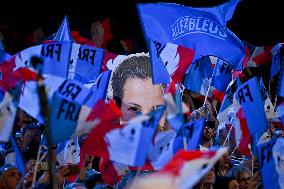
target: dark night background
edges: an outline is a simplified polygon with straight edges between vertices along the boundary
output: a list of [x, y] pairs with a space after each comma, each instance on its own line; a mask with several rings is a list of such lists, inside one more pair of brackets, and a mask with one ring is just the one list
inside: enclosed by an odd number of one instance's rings
[[[88, 30], [92, 22], [103, 18], [108, 17], [116, 21], [116, 27], [113, 32], [118, 38], [122, 38], [132, 36], [136, 39], [143, 49], [145, 46], [136, 10], [136, 3], [158, 2], [157, 1], [141, 0], [119, 0], [113, 1], [107, 0], [97, 1], [99, 0], [87, 1], [82, 0], [74, 1], [59, 1], [52, 0], [48, 1], [26, 1], [24, 2], [10, 1], [1, 2], [0, 21], [0, 30], [10, 34], [12, 31], [23, 36], [27, 33], [31, 32], [35, 27], [42, 27], [47, 35], [55, 32], [60, 24], [65, 14], [68, 15], [71, 30], [80, 29]], [[273, 0], [264, 1], [254, 0], [242, 0], [239, 4], [232, 19], [228, 24], [228, 28], [234, 32], [240, 39], [248, 42], [254, 45], [272, 45], [276, 43], [284, 41], [284, 29], [282, 25], [284, 23], [283, 16], [281, 12], [282, 6], [280, 6], [281, 1]], [[168, 0], [162, 2], [173, 2], [194, 7], [203, 6], [210, 6], [217, 5], [227, 1], [221, 0], [205, 0], [201, 1], [195, 0]], [[5, 42], [10, 43], [9, 40]]]

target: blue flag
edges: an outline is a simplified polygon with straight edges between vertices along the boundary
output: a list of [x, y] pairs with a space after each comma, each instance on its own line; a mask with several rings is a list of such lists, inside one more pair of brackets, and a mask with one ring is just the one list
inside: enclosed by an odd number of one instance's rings
[[58, 90], [54, 93], [51, 104], [50, 125], [52, 136], [53, 143], [56, 144], [69, 138], [75, 134], [77, 128], [77, 124], [79, 117], [82, 105], [85, 104], [92, 93], [91, 91], [78, 82], [74, 80], [73, 81], [69, 80], [65, 80], [61, 85]]
[[281, 118], [282, 125], [284, 125], [284, 102], [283, 102], [277, 106], [277, 110], [280, 120]]
[[116, 162], [121, 163], [125, 165], [136, 166], [143, 166], [145, 163], [150, 146], [153, 137], [156, 130], [158, 126], [159, 121], [164, 112], [164, 107], [163, 107], [151, 112], [147, 115], [140, 115], [129, 121], [125, 127], [121, 128], [115, 129], [106, 134], [105, 139], [108, 144], [108, 150], [110, 159]]
[[210, 58], [208, 57], [204, 57], [191, 64], [185, 78], [184, 85], [186, 88], [194, 92], [199, 93], [203, 95], [205, 95], [208, 87], [209, 85], [209, 79], [211, 78], [213, 71], [213, 69]]
[[58, 30], [55, 35], [53, 39], [53, 40], [58, 41], [71, 41], [73, 40], [72, 37], [70, 30], [68, 19], [67, 15], [66, 14], [62, 22], [62, 23], [58, 29]]
[[219, 90], [220, 91], [226, 91], [228, 85], [232, 79], [232, 68], [229, 64], [224, 61], [220, 59], [218, 59], [217, 62], [216, 67], [215, 67], [213, 76], [212, 81], [212, 86]]
[[7, 60], [9, 60], [11, 57], [11, 55], [7, 53], [3, 50], [0, 48], [0, 64]]
[[205, 118], [200, 118], [199, 120], [188, 123], [184, 126], [184, 130], [180, 130], [174, 142], [174, 151], [176, 152], [179, 150], [184, 149], [183, 141], [183, 137], [186, 137], [187, 143], [187, 150], [198, 150], [199, 145], [200, 143], [200, 139], [203, 133], [204, 128], [206, 121], [205, 123]]
[[108, 86], [111, 75], [112, 70], [108, 70], [104, 72], [97, 78], [97, 79], [94, 83], [91, 88], [90, 88], [93, 93], [89, 99], [86, 104], [88, 107], [92, 107], [101, 99], [106, 99], [107, 91]]
[[282, 63], [283, 59], [283, 55], [281, 55], [281, 49], [283, 44], [281, 43], [280, 43], [276, 45], [271, 49], [272, 59], [270, 69], [270, 80], [277, 74], [281, 71], [280, 70]]
[[222, 59], [230, 63], [232, 67], [241, 70], [242, 68], [242, 62], [245, 57], [245, 48], [241, 40], [230, 31], [226, 26], [227, 23], [232, 17], [239, 0], [231, 0], [215, 7], [197, 8], [184, 6], [176, 4], [157, 3], [141, 4], [137, 5], [141, 25], [144, 31], [145, 40], [156, 40], [163, 43], [167, 42], [187, 47], [193, 49], [195, 52], [193, 62], [204, 56], [211, 55]]
[[70, 61], [68, 65], [69, 70], [68, 71], [68, 78], [77, 80], [83, 83], [87, 83], [92, 80], [96, 80], [99, 75], [101, 71], [104, 54], [104, 50], [99, 48], [93, 47], [86, 45], [82, 45], [74, 43], [72, 45], [72, 51]]
[[280, 97], [284, 97], [284, 70], [283, 65], [280, 72], [280, 77], [278, 82], [278, 86], [277, 95], [282, 96]]
[[254, 141], [258, 141], [262, 134], [267, 130], [268, 126], [264, 110], [264, 103], [261, 94], [259, 86], [259, 82], [257, 78], [255, 77], [246, 82], [239, 86], [235, 94], [235, 97], [242, 107], [248, 124], [248, 128], [250, 132], [250, 135], [254, 137]]
[[22, 153], [19, 149], [17, 145], [13, 136], [10, 137], [10, 142], [11, 142], [15, 153], [16, 159], [16, 166], [20, 173], [24, 175], [27, 172], [25, 171], [26, 163]]
[[282, 138], [278, 138], [262, 144], [258, 146], [258, 156], [259, 168], [261, 173], [263, 188], [266, 189], [279, 189], [284, 187], [284, 183], [283, 164], [283, 157], [284, 139]]

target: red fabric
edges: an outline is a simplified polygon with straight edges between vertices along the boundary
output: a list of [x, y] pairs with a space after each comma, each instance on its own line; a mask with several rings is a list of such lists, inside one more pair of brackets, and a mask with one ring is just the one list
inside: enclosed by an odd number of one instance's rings
[[257, 65], [258, 66], [262, 64], [268, 64], [271, 60], [272, 59], [271, 50], [273, 46], [265, 46], [264, 45], [263, 50], [261, 53], [254, 57], [252, 57], [252, 59]]
[[179, 60], [178, 67], [172, 75], [171, 77], [174, 82], [177, 83], [182, 83], [183, 77], [185, 74], [188, 68], [192, 62], [195, 52], [191, 49], [186, 47], [180, 46], [178, 46], [177, 51], [180, 57]]
[[111, 31], [110, 19], [108, 18], [104, 19], [101, 22], [102, 26], [104, 30], [103, 40], [102, 47], [102, 48], [106, 48], [108, 41], [112, 39], [113, 37], [113, 35]]
[[102, 72], [106, 71], [107, 70], [108, 70], [107, 66], [107, 62], [110, 60], [111, 60], [115, 59], [118, 55], [107, 51], [106, 49], [105, 52], [102, 65]]
[[181, 169], [187, 161], [188, 161], [200, 158], [210, 158], [212, 157], [217, 153], [214, 151], [203, 152], [199, 151], [189, 151], [181, 150], [176, 153], [176, 154], [170, 161], [163, 169], [158, 172], [163, 173], [169, 173], [173, 175], [174, 176], [179, 176], [179, 173]]
[[92, 41], [89, 39], [82, 36], [81, 37], [78, 31], [72, 31], [71, 33], [72, 37], [77, 43], [90, 46], [95, 47], [96, 47], [96, 44]]
[[101, 120], [100, 121], [99, 125], [92, 129], [82, 144], [81, 149], [81, 154], [85, 154], [94, 155], [100, 157], [108, 158], [109, 154], [108, 153], [107, 145], [104, 139], [105, 134], [114, 129], [120, 127], [120, 125], [116, 122], [121, 116], [122, 115], [120, 110], [115, 104], [112, 100], [110, 104], [106, 104], [103, 100], [100, 100], [94, 107], [88, 116], [86, 120], [87, 121], [91, 121], [97, 119]]
[[218, 103], [222, 103], [223, 99], [225, 95], [225, 92], [220, 91], [216, 89], [214, 91], [213, 89], [213, 94], [212, 99], [214, 99], [218, 101]]
[[242, 130], [242, 136], [241, 140], [239, 144], [239, 149], [241, 153], [248, 157], [251, 157], [251, 152], [249, 148], [248, 147], [249, 144], [251, 144], [251, 138], [247, 124], [244, 114], [243, 110], [241, 107], [238, 112], [236, 114], [237, 117], [239, 118], [241, 130]]
[[114, 186], [120, 179], [121, 181], [122, 176], [119, 176], [116, 170], [113, 165], [112, 161], [106, 158], [102, 158], [100, 159], [99, 168], [100, 172], [102, 177], [104, 181], [104, 183], [108, 184], [112, 186]]

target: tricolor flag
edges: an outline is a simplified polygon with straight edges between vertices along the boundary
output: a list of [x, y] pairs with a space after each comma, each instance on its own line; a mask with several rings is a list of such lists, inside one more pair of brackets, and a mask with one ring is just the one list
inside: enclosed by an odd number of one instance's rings
[[227, 148], [221, 148], [217, 150], [211, 150], [206, 152], [196, 151], [185, 151], [183, 150], [179, 151], [165, 167], [156, 174], [166, 174], [173, 177], [176, 186], [180, 189], [186, 189], [193, 188], [198, 182], [201, 179], [211, 170], [216, 162], [227, 152]]
[[245, 118], [246, 118], [250, 134], [256, 142], [257, 142], [263, 133], [267, 130], [268, 126], [264, 110], [264, 103], [261, 96], [258, 79], [255, 77], [246, 82], [239, 86], [235, 94], [235, 96], [237, 100], [241, 106], [244, 112]]
[[73, 41], [72, 36], [70, 30], [68, 19], [67, 15], [66, 14], [61, 24], [53, 38], [54, 41]]
[[104, 56], [104, 50], [102, 49], [86, 45], [81, 45], [76, 43], [72, 43], [72, 50], [69, 63], [68, 64], [68, 78], [77, 80], [83, 83], [88, 83], [89, 81], [96, 80], [99, 75], [101, 72], [102, 68], [102, 64]]
[[152, 139], [155, 133], [158, 126], [159, 121], [164, 112], [164, 106], [158, 109], [145, 115], [140, 115], [134, 118], [127, 123], [127, 125], [122, 128], [115, 129], [106, 134], [105, 138], [107, 145], [108, 143], [108, 148], [109, 156], [111, 160], [125, 165], [136, 166], [143, 166], [145, 163]]
[[250, 57], [247, 64], [247, 67], [257, 67], [261, 65], [266, 65], [270, 62], [272, 57], [271, 54], [271, 50], [273, 46], [262, 46], [258, 47], [255, 47], [253, 52]]
[[164, 83], [169, 84], [171, 80], [176, 83], [182, 83], [183, 78], [194, 57], [194, 52], [192, 49], [182, 46], [170, 43], [164, 43], [157, 41], [149, 41], [150, 51], [151, 63], [153, 83], [156, 84], [160, 84]]
[[164, 43], [166, 42], [183, 46], [193, 49], [195, 51], [195, 55], [193, 61], [194, 62], [204, 56], [213, 55], [231, 64], [232, 68], [242, 69], [242, 62], [246, 56], [245, 48], [241, 40], [232, 32], [226, 27], [227, 22], [232, 18], [235, 9], [239, 1], [240, 0], [231, 0], [220, 5], [212, 7], [201, 8], [189, 7], [171, 3], [159, 3], [139, 4], [137, 5], [141, 26], [144, 32], [145, 41], [154, 40]]
[[282, 138], [277, 138], [269, 141], [260, 145], [259, 144], [257, 148], [258, 154], [258, 166], [261, 173], [262, 182], [263, 186], [264, 189], [280, 189], [284, 188], [284, 173], [283, 169], [284, 153], [284, 139]]

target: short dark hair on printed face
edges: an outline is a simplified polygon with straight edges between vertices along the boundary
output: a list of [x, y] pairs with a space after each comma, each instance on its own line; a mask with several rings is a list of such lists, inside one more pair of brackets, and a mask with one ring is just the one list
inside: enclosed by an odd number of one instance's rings
[[147, 55], [141, 55], [139, 56], [135, 56], [128, 58], [121, 63], [120, 64], [116, 69], [113, 74], [112, 81], [113, 96], [115, 101], [117, 102], [119, 106], [121, 105], [121, 101], [123, 97], [124, 93], [124, 86], [127, 79], [131, 79], [136, 78], [144, 80], [152, 78], [151, 74], [150, 59]]

